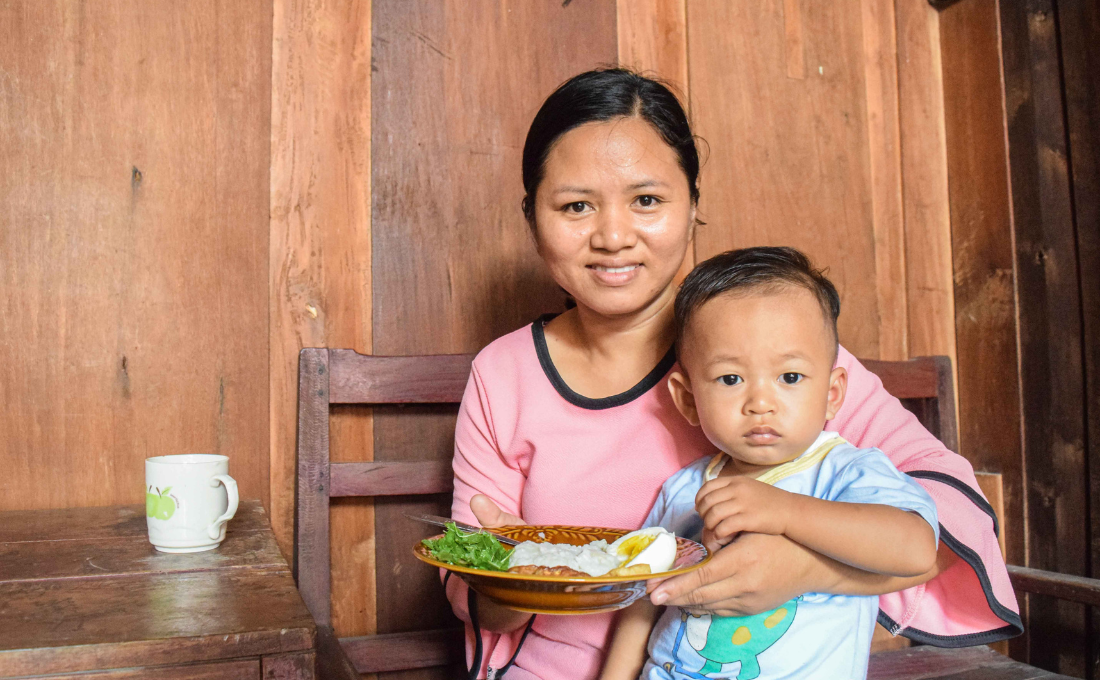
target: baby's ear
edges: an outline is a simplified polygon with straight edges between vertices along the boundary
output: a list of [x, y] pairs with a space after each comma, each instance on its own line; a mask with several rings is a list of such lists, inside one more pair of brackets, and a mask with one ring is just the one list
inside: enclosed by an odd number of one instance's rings
[[838, 367], [833, 369], [830, 375], [829, 391], [827, 401], [826, 420], [829, 421], [833, 420], [843, 405], [846, 393], [848, 375], [846, 369], [842, 367]]
[[691, 425], [698, 427], [700, 423], [693, 393], [687, 375], [679, 371], [674, 371], [669, 377], [667, 385], [676, 406], [679, 411]]

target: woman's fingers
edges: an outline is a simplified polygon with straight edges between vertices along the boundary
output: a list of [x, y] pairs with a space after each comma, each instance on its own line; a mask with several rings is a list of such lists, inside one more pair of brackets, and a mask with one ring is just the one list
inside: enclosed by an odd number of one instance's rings
[[470, 507], [479, 524], [485, 528], [492, 528], [527, 524], [524, 520], [515, 515], [505, 512], [485, 494], [477, 494], [470, 500]]
[[740, 616], [756, 614], [773, 608], [804, 591], [805, 578], [800, 573], [808, 550], [782, 537], [747, 532], [716, 553], [709, 562], [693, 572], [670, 579], [656, 589], [650, 598], [654, 603], [680, 606], [694, 613], [708, 613], [724, 616]]
[[738, 572], [738, 558], [735, 545], [731, 545], [717, 552], [707, 564], [687, 574], [671, 578], [661, 584], [651, 595], [651, 602], [660, 605], [664, 604], [680, 606], [694, 613], [715, 613], [721, 604], [727, 605], [729, 613], [722, 615], [742, 615], [736, 606], [736, 596], [739, 591], [736, 584], [736, 576]]

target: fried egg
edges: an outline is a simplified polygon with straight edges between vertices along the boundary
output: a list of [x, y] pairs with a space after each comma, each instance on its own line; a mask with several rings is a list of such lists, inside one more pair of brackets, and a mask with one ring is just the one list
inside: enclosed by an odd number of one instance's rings
[[608, 546], [607, 551], [622, 560], [622, 567], [630, 567], [644, 564], [649, 566], [652, 573], [668, 571], [675, 562], [677, 547], [675, 535], [660, 527], [653, 527], [631, 532], [621, 537]]

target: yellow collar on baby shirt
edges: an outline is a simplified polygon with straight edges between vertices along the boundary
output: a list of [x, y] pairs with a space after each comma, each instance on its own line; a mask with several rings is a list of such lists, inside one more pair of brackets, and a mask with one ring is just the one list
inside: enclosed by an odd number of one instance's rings
[[[837, 433], [824, 433], [832, 436], [822, 437], [804, 453], [798, 457], [767, 470], [756, 477], [758, 481], [772, 485], [785, 478], [803, 471], [817, 465], [838, 445], [847, 442]], [[704, 480], [709, 481], [717, 477], [719, 473], [729, 459], [727, 454], [720, 452], [713, 457], [706, 469]]]

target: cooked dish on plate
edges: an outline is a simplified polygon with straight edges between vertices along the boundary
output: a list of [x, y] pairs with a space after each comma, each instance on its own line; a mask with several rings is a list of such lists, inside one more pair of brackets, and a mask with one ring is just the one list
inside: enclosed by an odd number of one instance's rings
[[[696, 542], [676, 537], [660, 527], [635, 531], [551, 525], [505, 527], [473, 533], [465, 532], [449, 524], [445, 533], [425, 540], [414, 547], [414, 556], [427, 563], [453, 572], [479, 593], [506, 607], [537, 613], [582, 613], [620, 609], [646, 594], [646, 579], [675, 576], [697, 568], [710, 558], [705, 548]], [[501, 543], [496, 536], [519, 542], [514, 548]]]

